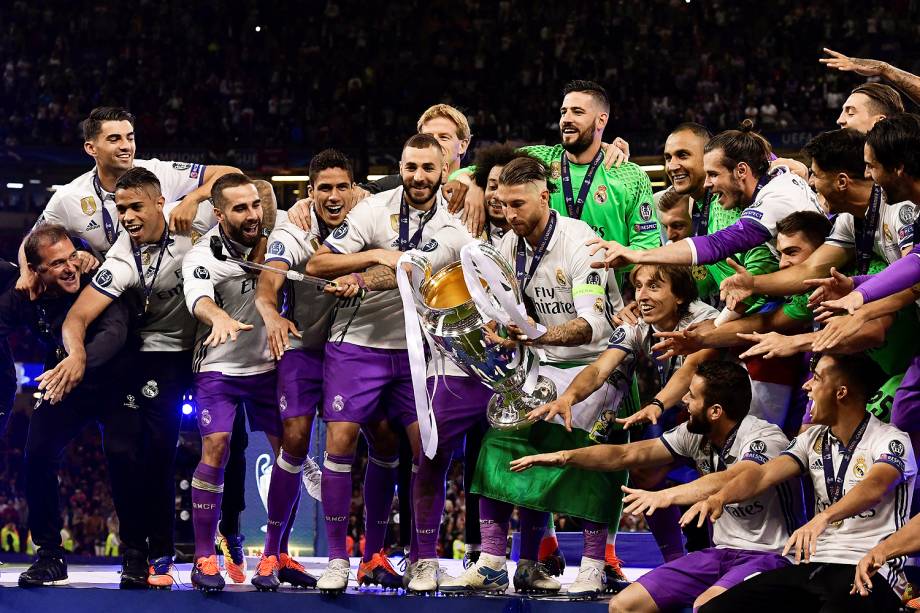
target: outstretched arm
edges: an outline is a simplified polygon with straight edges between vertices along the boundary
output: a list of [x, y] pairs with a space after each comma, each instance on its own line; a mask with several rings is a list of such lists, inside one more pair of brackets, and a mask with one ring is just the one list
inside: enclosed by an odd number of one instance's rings
[[660, 466], [673, 461], [673, 456], [658, 438], [621, 445], [597, 445], [571, 450], [564, 450], [553, 453], [526, 456], [512, 461], [510, 467], [513, 472], [521, 472], [535, 466], [573, 466], [588, 470], [612, 472], [637, 467]]

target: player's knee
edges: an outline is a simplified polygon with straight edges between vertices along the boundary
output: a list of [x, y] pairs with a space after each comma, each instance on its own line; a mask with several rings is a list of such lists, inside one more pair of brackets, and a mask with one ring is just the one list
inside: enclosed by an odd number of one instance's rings
[[354, 453], [356, 449], [359, 430], [358, 425], [348, 422], [327, 422], [326, 452], [337, 455], [349, 455]]
[[638, 583], [633, 583], [616, 595], [611, 599], [608, 607], [609, 613], [654, 613], [659, 609], [645, 590]]
[[202, 461], [208, 465], [222, 467], [226, 465], [229, 448], [230, 433], [215, 433], [203, 437], [202, 442]]
[[301, 417], [285, 420], [283, 424], [282, 448], [289, 453], [298, 457], [302, 457], [306, 455], [308, 450], [310, 439], [311, 424], [307, 417]]

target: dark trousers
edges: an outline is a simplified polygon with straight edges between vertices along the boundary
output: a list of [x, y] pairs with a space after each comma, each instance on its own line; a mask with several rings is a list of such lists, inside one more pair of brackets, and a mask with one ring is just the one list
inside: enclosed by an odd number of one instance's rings
[[220, 532], [224, 535], [234, 535], [240, 533], [240, 516], [245, 508], [245, 485], [246, 463], [245, 453], [248, 446], [248, 433], [246, 427], [245, 411], [237, 410], [229, 445], [229, 454], [225, 472], [224, 492], [221, 502], [221, 517], [219, 525]]
[[489, 427], [488, 423], [484, 418], [466, 432], [464, 445], [463, 486], [465, 493], [465, 509], [466, 515], [465, 519], [464, 540], [465, 544], [481, 545], [481, 538], [479, 518], [479, 494], [473, 494], [470, 490], [474, 477], [477, 460], [480, 452], [482, 440]]
[[88, 423], [96, 422], [102, 427], [104, 450], [107, 461], [113, 499], [120, 525], [119, 534], [124, 547], [144, 550], [146, 537], [142, 496], [144, 485], [141, 474], [138, 453], [141, 426], [138, 411], [125, 408], [113, 400], [117, 398], [108, 379], [106, 384], [88, 379], [83, 382], [60, 403], [53, 405], [44, 401], [39, 404], [31, 418], [25, 449], [26, 494], [29, 511], [28, 524], [35, 546], [61, 551], [61, 532], [62, 524], [57, 473], [63, 450]]
[[181, 415], [182, 396], [192, 386], [192, 353], [188, 351], [176, 352], [137, 352], [133, 356], [119, 405], [138, 412], [141, 423], [141, 477], [143, 485], [143, 501], [149, 559], [174, 555], [175, 494], [175, 459]]
[[900, 610], [900, 600], [884, 578], [877, 573], [873, 578], [873, 585], [869, 597], [849, 594], [855, 575], [855, 565], [822, 563], [809, 563], [789, 566], [760, 574], [732, 588], [699, 609], [700, 613], [736, 613], [741, 610], [747, 613], [782, 611], [786, 613], [888, 613]]

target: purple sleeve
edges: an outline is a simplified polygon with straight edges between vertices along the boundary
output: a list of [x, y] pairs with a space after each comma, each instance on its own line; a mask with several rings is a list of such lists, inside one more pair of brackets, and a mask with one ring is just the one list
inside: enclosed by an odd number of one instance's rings
[[771, 237], [770, 232], [761, 225], [748, 219], [740, 219], [733, 224], [710, 235], [688, 238], [692, 243], [695, 254], [695, 264], [709, 264], [724, 260], [738, 253], [743, 253], [768, 241]]
[[893, 263], [884, 270], [875, 275], [856, 289], [863, 297], [866, 303], [880, 299], [909, 288], [920, 281], [920, 253], [917, 246], [909, 254]]
[[858, 287], [870, 280], [875, 275], [859, 275], [851, 277], [851, 278], [854, 283], [854, 287]]

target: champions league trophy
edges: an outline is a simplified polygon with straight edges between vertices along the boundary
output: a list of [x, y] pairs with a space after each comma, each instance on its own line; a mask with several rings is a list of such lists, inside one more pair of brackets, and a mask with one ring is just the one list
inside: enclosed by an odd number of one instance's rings
[[[506, 339], [501, 338], [509, 323], [514, 323], [533, 339], [546, 331], [542, 326], [535, 327], [527, 321], [522, 302], [522, 294], [512, 268], [496, 249], [487, 244], [472, 243], [462, 248], [460, 261], [447, 266], [432, 276], [430, 263], [421, 251], [408, 251], [401, 260], [397, 274], [405, 306], [406, 294], [411, 294], [421, 327], [431, 346], [448, 357], [467, 374], [477, 378], [495, 392], [488, 404], [487, 417], [491, 426], [500, 430], [517, 430], [531, 425], [526, 413], [557, 398], [556, 386], [550, 379], [539, 375], [539, 359], [534, 349], [519, 342], [508, 348]], [[417, 335], [418, 325], [411, 326], [410, 311], [406, 308], [407, 334], [411, 335], [413, 326]]]

